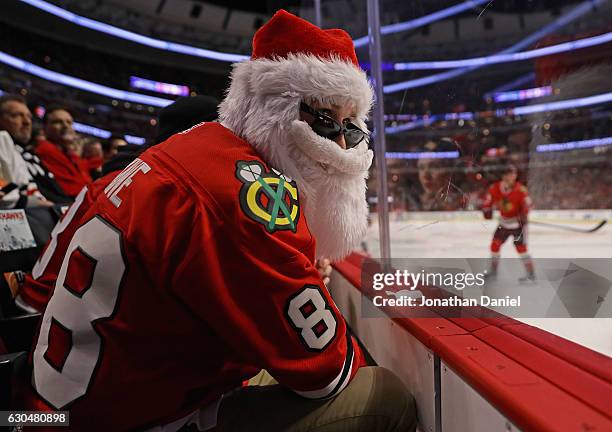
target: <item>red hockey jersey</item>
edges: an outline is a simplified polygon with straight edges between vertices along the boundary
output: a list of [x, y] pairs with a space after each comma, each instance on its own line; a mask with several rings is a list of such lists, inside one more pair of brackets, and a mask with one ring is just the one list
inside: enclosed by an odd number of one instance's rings
[[89, 168], [87, 162], [82, 159], [75, 154], [68, 154], [63, 151], [57, 145], [45, 140], [41, 140], [37, 145], [35, 151], [38, 156], [46, 166], [54, 175], [57, 182], [68, 196], [75, 197], [85, 185], [89, 184], [92, 180], [88, 171]]
[[482, 208], [486, 215], [491, 213], [495, 207], [500, 211], [500, 224], [504, 227], [510, 229], [516, 229], [526, 222], [528, 212], [531, 206], [531, 200], [528, 194], [527, 188], [519, 182], [515, 182], [514, 186], [507, 191], [501, 181], [493, 184], [489, 189]]
[[250, 145], [219, 124], [206, 123], [179, 134], [141, 155], [110, 183], [82, 220], [68, 248], [42, 321], [33, 357], [33, 390], [26, 409], [69, 409], [72, 431], [120, 431], [168, 425], [163, 431], [174, 430], [200, 413], [200, 426], [211, 426], [203, 418], [215, 410], [222, 394], [240, 386], [242, 382], [265, 368], [283, 385], [310, 399], [334, 396], [345, 387], [362, 363], [362, 356], [314, 266], [315, 242], [307, 227], [296, 182], [267, 166]]
[[74, 203], [68, 209], [51, 233], [51, 238], [33, 268], [31, 274], [27, 274], [15, 302], [25, 309], [33, 308], [37, 311], [43, 311], [47, 303], [49, 294], [56, 281], [65, 253], [82, 217], [103, 190], [115, 177], [119, 171], [104, 176], [89, 186], [84, 187], [75, 199]]

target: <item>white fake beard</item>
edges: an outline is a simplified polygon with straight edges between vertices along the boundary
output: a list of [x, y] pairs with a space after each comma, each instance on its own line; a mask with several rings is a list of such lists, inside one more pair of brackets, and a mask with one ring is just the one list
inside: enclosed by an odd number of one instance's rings
[[234, 64], [230, 84], [226, 97], [219, 107], [219, 118], [222, 124], [253, 146], [268, 164], [296, 180], [300, 195], [300, 202], [310, 229], [317, 242], [317, 256], [340, 260], [358, 247], [366, 233], [368, 211], [365, 194], [368, 171], [373, 156], [365, 142], [353, 149], [343, 150], [335, 142], [317, 136], [307, 124], [299, 120], [299, 105], [301, 101], [355, 107], [356, 123], [366, 131], [365, 120], [372, 104], [372, 89], [364, 72], [351, 63], [339, 58], [324, 59], [308, 54], [289, 54], [287, 58], [255, 59]]
[[[367, 232], [368, 207], [366, 200], [366, 181], [373, 156], [365, 141], [354, 148], [346, 150], [341, 148], [334, 142], [316, 135], [307, 123], [297, 120], [290, 125], [287, 131], [282, 133], [285, 143], [282, 147], [288, 150], [286, 155], [282, 154], [271, 164], [297, 180], [301, 195], [307, 222], [310, 230], [316, 240], [316, 258], [328, 258], [332, 261], [342, 259], [359, 247]], [[278, 143], [268, 143], [273, 146]]]

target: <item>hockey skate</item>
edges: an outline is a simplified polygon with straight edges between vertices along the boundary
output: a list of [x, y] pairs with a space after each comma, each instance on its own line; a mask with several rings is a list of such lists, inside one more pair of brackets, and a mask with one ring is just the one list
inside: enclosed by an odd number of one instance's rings
[[497, 278], [497, 270], [495, 269], [488, 269], [483, 272], [484, 278], [486, 280], [493, 280]]
[[519, 278], [518, 281], [521, 284], [527, 284], [527, 285], [536, 283], [536, 278], [534, 273], [529, 273]]

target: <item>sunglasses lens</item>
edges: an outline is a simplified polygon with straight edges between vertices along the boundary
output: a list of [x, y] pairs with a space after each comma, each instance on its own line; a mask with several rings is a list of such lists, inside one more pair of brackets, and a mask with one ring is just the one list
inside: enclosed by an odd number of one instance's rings
[[356, 125], [352, 123], [348, 123], [343, 127], [333, 119], [330, 117], [317, 112], [307, 105], [301, 102], [300, 109], [303, 111], [313, 116], [314, 120], [310, 125], [312, 130], [317, 134], [327, 139], [334, 140], [342, 133], [344, 134], [345, 142], [347, 148], [353, 148], [366, 138], [369, 135], [363, 131]]
[[311, 126], [314, 132], [323, 137], [329, 139], [335, 139], [339, 134], [341, 130], [340, 126], [335, 122], [331, 119], [327, 117], [317, 117]]
[[347, 148], [352, 148], [359, 144], [366, 136], [365, 132], [360, 129], [352, 123], [347, 123], [345, 132], [344, 136]]

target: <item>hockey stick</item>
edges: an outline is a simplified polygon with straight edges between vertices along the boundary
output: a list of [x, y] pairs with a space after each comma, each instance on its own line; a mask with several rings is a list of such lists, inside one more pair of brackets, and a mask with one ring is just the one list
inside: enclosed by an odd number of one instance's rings
[[575, 232], [586, 233], [591, 233], [596, 231], [603, 227], [607, 222], [605, 219], [601, 221], [594, 227], [586, 229], [582, 228], [578, 228], [570, 226], [564, 225], [547, 223], [543, 222], [534, 221], [530, 221], [531, 224], [543, 226], [552, 228], [556, 228]]

